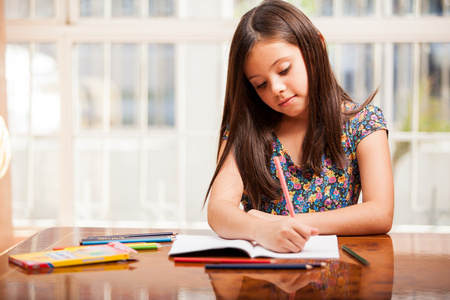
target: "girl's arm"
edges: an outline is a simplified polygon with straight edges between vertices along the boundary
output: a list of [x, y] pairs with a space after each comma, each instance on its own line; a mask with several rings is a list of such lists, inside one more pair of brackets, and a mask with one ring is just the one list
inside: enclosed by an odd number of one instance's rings
[[[297, 252], [303, 249], [304, 245], [311, 235], [317, 235], [318, 231], [297, 221], [293, 218], [285, 218], [274, 221], [269, 221], [253, 216], [242, 211], [239, 207], [244, 188], [233, 153], [230, 153], [226, 159], [212, 186], [208, 206], [208, 222], [211, 228], [220, 236], [224, 238], [235, 239], [244, 239], [258, 242], [259, 244], [268, 249], [279, 252]], [[221, 151], [223, 151], [224, 146], [224, 142]]]
[[[321, 234], [351, 235], [382, 234], [389, 232], [392, 226], [394, 207], [394, 188], [392, 171], [387, 134], [385, 130], [379, 130], [362, 139], [358, 145], [356, 153], [360, 171], [363, 202], [359, 204], [331, 211], [312, 213], [297, 214], [296, 219], [299, 223], [308, 225], [319, 229]], [[249, 214], [268, 220], [276, 221], [284, 216], [275, 216], [252, 210]]]

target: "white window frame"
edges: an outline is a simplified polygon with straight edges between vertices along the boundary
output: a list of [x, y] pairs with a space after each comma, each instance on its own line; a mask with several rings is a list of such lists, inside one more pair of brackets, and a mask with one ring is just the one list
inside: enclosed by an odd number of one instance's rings
[[[84, 19], [78, 17], [79, 12], [78, 1], [55, 1], [55, 18], [48, 20], [6, 20], [6, 43], [38, 43], [47, 42], [56, 43], [60, 76], [61, 114], [61, 128], [59, 139], [62, 145], [61, 176], [64, 180], [56, 225], [73, 226], [75, 222], [72, 210], [74, 189], [73, 146], [73, 138], [76, 134], [73, 127], [73, 71], [71, 63], [72, 48], [75, 44], [84, 42], [129, 43], [202, 43], [229, 43], [239, 20], [229, 18], [223, 19], [198, 19], [168, 18], [134, 19], [130, 18], [107, 20], [95, 18]], [[418, 18], [396, 17], [383, 17], [379, 15], [372, 17], [315, 17], [311, 18], [329, 43], [374, 43], [377, 51], [385, 51], [385, 55], [392, 56], [392, 43], [412, 43], [417, 50], [421, 43], [450, 43], [450, 17], [422, 17]], [[390, 142], [407, 141], [412, 142], [411, 208], [418, 211], [422, 209], [418, 202], [417, 195], [419, 142], [425, 140], [450, 140], [450, 132], [434, 133], [419, 132], [417, 126], [410, 132], [390, 131]], [[180, 174], [185, 174], [184, 163], [187, 159], [185, 137], [190, 134], [206, 136], [216, 138], [217, 132], [213, 130], [198, 133], [186, 132], [185, 108], [182, 97], [185, 87], [176, 82], [175, 100], [177, 115], [175, 129], [179, 138], [180, 160]], [[175, 224], [163, 224], [178, 227], [207, 228], [206, 223], [190, 223], [186, 221], [186, 202], [184, 198], [185, 182], [180, 177], [179, 188], [179, 222]], [[394, 123], [389, 119], [393, 114], [393, 86], [384, 86], [384, 103], [389, 104], [382, 107], [389, 123]], [[374, 78], [392, 77], [392, 66], [385, 64], [383, 75], [379, 69]], [[413, 118], [417, 119], [419, 114], [418, 90], [415, 90], [413, 102]], [[419, 81], [419, 69], [414, 71], [414, 80]], [[186, 5], [186, 0], [179, 0], [179, 6]], [[229, 16], [231, 11], [224, 9], [224, 15]], [[31, 181], [28, 181], [27, 189], [31, 190]], [[418, 60], [419, 52], [415, 51], [415, 59]], [[381, 0], [376, 4], [380, 12]], [[224, 8], [227, 0], [222, 0]], [[177, 56], [175, 60], [184, 58]], [[391, 79], [382, 82], [392, 82]]]

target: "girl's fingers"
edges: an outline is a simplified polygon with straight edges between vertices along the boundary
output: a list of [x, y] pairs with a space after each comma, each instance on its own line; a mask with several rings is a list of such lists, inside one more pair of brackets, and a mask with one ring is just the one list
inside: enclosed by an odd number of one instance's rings
[[319, 229], [315, 228], [310, 228], [312, 229], [311, 234], [311, 236], [319, 235], [320, 231], [319, 233]]
[[310, 237], [314, 235], [318, 235], [319, 232], [318, 229], [307, 226], [308, 225], [294, 224], [297, 225], [293, 227], [293, 231], [292, 233], [288, 238], [291, 243], [290, 247], [289, 248], [294, 252], [298, 252], [302, 250], [305, 246], [306, 242], [310, 239]]
[[262, 238], [266, 241], [261, 243], [264, 244], [270, 249], [279, 252], [299, 252], [303, 250], [307, 241], [309, 240], [310, 236], [316, 235], [319, 233], [318, 229], [310, 227], [306, 225], [300, 224], [294, 219], [289, 218], [288, 220], [287, 218], [279, 222], [275, 222], [278, 224], [275, 227], [269, 226], [266, 231], [267, 235], [263, 234]]

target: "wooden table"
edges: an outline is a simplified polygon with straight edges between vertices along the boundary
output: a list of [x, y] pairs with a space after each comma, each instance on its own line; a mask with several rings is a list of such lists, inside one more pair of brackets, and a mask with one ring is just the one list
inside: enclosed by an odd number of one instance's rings
[[[140, 251], [138, 262], [118, 262], [72, 267], [58, 268], [41, 273], [30, 274], [8, 262], [8, 255], [15, 254], [50, 250], [54, 247], [77, 245], [80, 239], [88, 236], [174, 230], [117, 229], [95, 228], [46, 228], [19, 244], [9, 251], [0, 256], [0, 299], [200, 299], [293, 299], [297, 298], [308, 299], [326, 298], [381, 299], [401, 298], [416, 299], [450, 299], [450, 234], [394, 233], [387, 235], [352, 237], [338, 237], [339, 247], [344, 244], [350, 247], [370, 262], [370, 266], [363, 266], [340, 249], [340, 260], [327, 260], [329, 266], [311, 270], [289, 271], [206, 271], [202, 265], [176, 263], [167, 255], [172, 243], [166, 243], [160, 251]], [[211, 232], [180, 230], [181, 234], [209, 234]]]

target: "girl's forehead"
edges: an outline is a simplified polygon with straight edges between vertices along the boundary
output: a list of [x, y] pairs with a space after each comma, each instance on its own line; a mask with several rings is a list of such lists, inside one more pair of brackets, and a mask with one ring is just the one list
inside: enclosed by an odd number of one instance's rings
[[252, 78], [259, 74], [269, 70], [287, 60], [297, 59], [301, 58], [301, 52], [298, 46], [291, 44], [281, 40], [265, 40], [263, 41], [258, 41], [248, 53], [247, 53], [244, 64], [244, 72], [248, 78]]
[[256, 45], [261, 44], [269, 44], [282, 43], [289, 44], [284, 40], [280, 38], [272, 37], [270, 38], [261, 38], [256, 41], [253, 46], [253, 49]]
[[285, 41], [278, 39], [271, 39], [269, 40], [260, 40], [256, 42], [253, 46], [248, 52], [245, 59], [246, 63], [249, 59], [255, 58], [260, 59], [264, 57], [271, 57], [276, 56], [283, 55], [283, 53], [287, 53], [300, 51], [299, 47], [291, 44]]
[[296, 49], [300, 50], [300, 49], [297, 44], [293, 44], [287, 41], [280, 38], [264, 38], [256, 41], [248, 51], [246, 56], [248, 57], [252, 52], [256, 52], [253, 50], [257, 49], [257, 51], [264, 50], [272, 50], [277, 49], [284, 50], [284, 48], [289, 49]]

